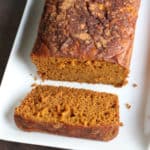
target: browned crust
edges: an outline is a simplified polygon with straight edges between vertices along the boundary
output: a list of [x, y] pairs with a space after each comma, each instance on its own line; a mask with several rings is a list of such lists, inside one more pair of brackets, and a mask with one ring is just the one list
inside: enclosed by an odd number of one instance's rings
[[[96, 38], [101, 38], [107, 42], [106, 46], [101, 48], [95, 47], [92, 44], [93, 41], [96, 42], [92, 37], [91, 42], [91, 47], [87, 46], [84, 41], [76, 38], [71, 39], [72, 41], [70, 45], [66, 49], [61, 48], [61, 44], [66, 46], [76, 31], [81, 32], [80, 28], [75, 31], [73, 30], [78, 24], [66, 26], [70, 28], [66, 30], [70, 33], [69, 35], [65, 35], [64, 26], [63, 26], [63, 21], [59, 15], [62, 15], [64, 10], [64, 14], [68, 13], [69, 9], [65, 10], [61, 7], [57, 9], [61, 11], [57, 14], [54, 9], [55, 3], [61, 6], [63, 4], [59, 4], [57, 0], [51, 1], [47, 0], [45, 6], [39, 29], [38, 37], [34, 46], [32, 54], [33, 55], [49, 57], [65, 57], [89, 60], [104, 60], [109, 62], [116, 63], [128, 69], [129, 67], [131, 56], [135, 30], [136, 21], [138, 16], [138, 12], [140, 4], [140, 0], [125, 0], [121, 1], [117, 0], [116, 1], [110, 0], [106, 3], [102, 1], [100, 4], [103, 4], [107, 9], [102, 11], [106, 12], [108, 16], [103, 18], [99, 18], [100, 23], [99, 27], [109, 30], [112, 32], [111, 38], [113, 39], [109, 42], [109, 38], [105, 34], [105, 29], [101, 35], [97, 35]], [[50, 16], [54, 11], [54, 19], [58, 14], [58, 21], [56, 18], [56, 24], [60, 23], [62, 26], [57, 27], [56, 29], [55, 24], [51, 25], [51, 22], [47, 23], [47, 18], [51, 17]], [[56, 35], [52, 31], [60, 28], [59, 36], [62, 36], [59, 41], [59, 38], [53, 37]], [[97, 16], [92, 15], [92, 10], [90, 16], [86, 15], [83, 18], [87, 19], [88, 24], [91, 21], [86, 18], [91, 17], [93, 19]], [[83, 9], [85, 6], [85, 1], [89, 5], [94, 3], [88, 0], [87, 1], [83, 0]], [[68, 39], [62, 43], [60, 41], [64, 38]], [[90, 13], [86, 9], [86, 7], [84, 13]], [[95, 10], [95, 14], [100, 13]], [[109, 28], [104, 25], [109, 24]], [[77, 18], [76, 22], [77, 21], [80, 25], [80, 23]], [[67, 18], [69, 22], [71, 20]], [[79, 2], [81, 0], [78, 0], [78, 4]], [[61, 1], [65, 2], [66, 0]], [[54, 22], [55, 18], [53, 21]], [[116, 28], [118, 29], [113, 29]]]
[[117, 136], [118, 135], [119, 127], [118, 125], [103, 126], [95, 127], [89, 127], [77, 126], [73, 126], [61, 123], [59, 124], [49, 123], [35, 122], [31, 120], [27, 120], [16, 114], [14, 114], [14, 119], [16, 123], [17, 126], [21, 129], [25, 131], [36, 131], [50, 133], [54, 134], [67, 136], [80, 138], [95, 139], [93, 140], [107, 141], [111, 140]]

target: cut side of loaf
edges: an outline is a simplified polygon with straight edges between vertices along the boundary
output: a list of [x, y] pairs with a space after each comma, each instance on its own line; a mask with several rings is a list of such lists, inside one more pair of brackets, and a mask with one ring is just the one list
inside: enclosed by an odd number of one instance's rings
[[31, 54], [32, 61], [36, 66], [39, 74], [42, 79], [48, 79], [68, 81], [72, 81], [92, 83], [98, 83], [111, 84], [115, 86], [121, 86], [125, 84], [129, 72], [129, 68], [133, 44], [134, 38], [135, 28], [140, 4], [140, 0], [109, 0], [105, 1], [79, 0], [46, 0], [44, 9], [39, 28], [37, 39], [34, 46], [33, 50]]
[[37, 86], [27, 95], [23, 101], [20, 106], [15, 109], [14, 116], [15, 121], [18, 127], [26, 131], [37, 131], [50, 133], [68, 136], [74, 137], [94, 139], [96, 140], [107, 141], [112, 139], [117, 136], [119, 128], [119, 110], [118, 97], [115, 95], [107, 93], [101, 93], [88, 90], [68, 88], [66, 87], [42, 86]]

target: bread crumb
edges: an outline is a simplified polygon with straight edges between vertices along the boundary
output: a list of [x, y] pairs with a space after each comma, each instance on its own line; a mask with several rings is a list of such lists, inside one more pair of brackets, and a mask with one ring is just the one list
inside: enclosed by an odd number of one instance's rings
[[124, 126], [123, 122], [120, 122], [119, 124], [120, 126]]
[[37, 85], [38, 84], [34, 83], [30, 86], [32, 87], [36, 87]]
[[134, 88], [139, 86], [135, 83], [132, 84], [132, 85]]
[[37, 79], [37, 77], [35, 75], [34, 78], [35, 82]]
[[127, 103], [125, 104], [127, 109], [130, 109], [131, 107], [131, 105]]

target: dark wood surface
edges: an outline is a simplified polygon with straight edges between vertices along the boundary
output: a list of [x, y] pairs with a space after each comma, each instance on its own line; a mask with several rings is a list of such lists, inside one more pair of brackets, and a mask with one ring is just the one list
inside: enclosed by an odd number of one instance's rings
[[[13, 42], [15, 38], [18, 27], [19, 24], [21, 19], [26, 2], [26, 0], [0, 0], [0, 80], [1, 80], [4, 70], [6, 64], [8, 59]], [[37, 146], [23, 144], [0, 141], [0, 150], [59, 150], [55, 148], [49, 148]]]

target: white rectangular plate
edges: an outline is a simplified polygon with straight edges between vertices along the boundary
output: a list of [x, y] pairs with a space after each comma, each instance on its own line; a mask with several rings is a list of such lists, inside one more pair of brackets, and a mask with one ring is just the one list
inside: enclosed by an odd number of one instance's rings
[[[43, 7], [44, 3], [44, 0], [28, 0], [18, 33], [6, 68], [0, 90], [0, 139], [10, 141], [40, 145], [72, 149], [99, 150], [121, 149], [122, 150], [146, 150], [147, 145], [146, 140], [143, 133], [144, 127], [144, 115], [145, 101], [146, 103], [148, 89], [147, 88], [148, 75], [150, 60], [148, 57], [150, 56], [150, 14], [150, 0], [142, 0], [136, 31], [136, 34], [132, 59], [131, 66], [131, 70], [128, 84], [122, 88], [115, 88], [111, 86], [104, 85], [98, 84], [95, 85], [91, 84], [84, 84], [64, 82], [50, 81], [46, 81], [43, 83], [38, 77], [37, 83], [47, 84], [54, 85], [59, 85], [72, 87], [89, 89], [97, 91], [103, 91], [115, 93], [119, 95], [120, 101], [120, 116], [124, 126], [120, 127], [120, 131], [118, 136], [113, 140], [109, 142], [102, 142], [98, 141], [74, 138], [60, 136], [49, 134], [30, 132], [30, 133], [22, 131], [16, 127], [13, 117], [14, 108], [19, 104], [24, 97], [31, 89], [31, 84], [35, 82], [33, 78], [36, 74], [36, 70], [30, 59], [30, 55], [37, 32], [37, 30]], [[132, 106], [129, 111], [124, 104], [128, 103]], [[131, 85], [135, 82], [139, 86], [135, 88]]]

